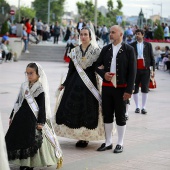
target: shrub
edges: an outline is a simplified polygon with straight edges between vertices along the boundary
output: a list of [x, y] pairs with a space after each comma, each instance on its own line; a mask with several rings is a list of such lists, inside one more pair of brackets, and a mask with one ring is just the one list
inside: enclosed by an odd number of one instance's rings
[[164, 38], [164, 32], [162, 27], [159, 23], [158, 26], [159, 27], [155, 30], [154, 35], [154, 39], [161, 40], [165, 39]]
[[7, 34], [5, 33], [9, 32], [8, 24], [6, 20], [2, 25], [1, 32], [2, 35]]

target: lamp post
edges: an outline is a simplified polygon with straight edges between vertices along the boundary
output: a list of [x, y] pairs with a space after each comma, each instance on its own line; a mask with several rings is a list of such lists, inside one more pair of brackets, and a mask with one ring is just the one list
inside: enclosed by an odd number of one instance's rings
[[2, 15], [4, 15], [4, 7], [1, 7], [2, 11]]
[[97, 28], [97, 0], [95, 0], [95, 9], [94, 22], [95, 27]]
[[[151, 11], [152, 11], [152, 17], [153, 15], [153, 9], [145, 9]], [[151, 25], [153, 28], [153, 20], [151, 18]]]
[[49, 26], [50, 20], [50, 11], [51, 5], [50, 7], [51, 3], [51, 2], [56, 1], [58, 0], [48, 0], [48, 21], [47, 22]]
[[143, 13], [146, 15], [146, 22], [145, 23], [147, 27], [147, 13]]
[[160, 21], [162, 21], [162, 3], [159, 4], [153, 3], [155, 5], [159, 5], [161, 8], [161, 14]]
[[18, 15], [19, 13], [18, 19], [20, 23], [21, 18], [20, 13], [20, 0], [18, 0]]

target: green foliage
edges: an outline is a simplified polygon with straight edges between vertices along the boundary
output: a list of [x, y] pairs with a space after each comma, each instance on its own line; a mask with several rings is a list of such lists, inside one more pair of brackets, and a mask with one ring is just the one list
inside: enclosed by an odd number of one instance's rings
[[154, 35], [154, 39], [161, 40], [165, 39], [164, 38], [164, 33], [163, 29], [160, 24], [158, 24], [158, 28], [155, 30]]
[[1, 32], [2, 35], [7, 34], [5, 33], [9, 32], [8, 24], [6, 20], [2, 25]]
[[107, 4], [108, 8], [108, 10], [109, 12], [113, 10], [114, 8], [113, 1], [112, 0], [108, 0]]
[[153, 23], [156, 24], [154, 23], [160, 24], [161, 23], [160, 20], [156, 19], [157, 20]]
[[[102, 13], [98, 11], [98, 15], [97, 19], [98, 21], [98, 25], [103, 25], [105, 24], [107, 26], [112, 26], [110, 25], [116, 24], [116, 16], [118, 15], [122, 15], [123, 13], [122, 14], [121, 9], [123, 6], [121, 0], [117, 0], [118, 5], [116, 9], [114, 9], [114, 5], [112, 0], [108, 0], [107, 2], [108, 12], [106, 15], [106, 17], [102, 15]], [[83, 3], [81, 2], [77, 2], [76, 4], [78, 9], [78, 13], [80, 16], [80, 18], [83, 18], [86, 22], [90, 20], [90, 21], [94, 22], [94, 15], [95, 7], [92, 1], [93, 0], [87, 0]]]
[[123, 5], [121, 1], [122, 0], [117, 0], [118, 5], [117, 8], [119, 11], [122, 9]]
[[[27, 7], [22, 6], [21, 8], [20, 6], [20, 16], [22, 17], [23, 16], [27, 18], [31, 19], [35, 17], [35, 13], [36, 13], [34, 9]], [[13, 22], [19, 21], [20, 23], [19, 18], [19, 10], [17, 10], [16, 13], [15, 17], [15, 21]]]
[[[58, 1], [54, 1], [50, 3], [50, 19], [51, 23], [53, 21], [59, 21], [60, 23], [61, 19], [62, 15], [63, 17], [64, 11], [64, 4], [65, 0], [56, 0]], [[48, 0], [34, 0], [33, 5], [34, 8], [36, 12], [36, 16], [37, 18], [42, 20], [43, 22], [47, 22], [48, 16]]]
[[78, 12], [81, 18], [82, 18], [86, 21], [90, 21], [89, 20], [93, 22], [94, 20], [94, 15], [95, 7], [92, 1], [93, 0], [87, 1], [89, 0], [86, 0], [85, 3], [78, 2], [76, 3], [78, 10]]
[[[0, 0], [0, 24], [4, 23], [6, 19], [11, 15], [9, 15], [10, 9], [10, 7], [8, 3], [4, 0]], [[4, 11], [4, 15], [3, 13]]]
[[117, 24], [116, 21], [116, 16], [121, 16], [124, 14], [121, 12], [121, 8], [123, 7], [122, 1], [121, 3], [121, 0], [117, 0], [118, 5], [116, 9], [114, 9], [113, 1], [112, 0], [108, 0], [107, 4], [108, 8], [108, 13], [106, 14], [107, 18], [107, 22], [109, 23], [106, 23], [110, 26], [116, 24]]

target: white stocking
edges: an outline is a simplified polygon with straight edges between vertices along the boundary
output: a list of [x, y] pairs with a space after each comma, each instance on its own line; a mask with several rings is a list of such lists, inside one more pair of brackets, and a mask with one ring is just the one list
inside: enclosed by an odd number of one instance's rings
[[129, 106], [129, 104], [126, 104], [126, 111], [125, 115], [128, 116]]
[[126, 128], [126, 125], [123, 126], [119, 126], [117, 125], [118, 141], [117, 144], [121, 145], [122, 147], [123, 145], [123, 141]]
[[105, 133], [106, 143], [105, 141], [106, 146], [107, 146], [111, 145], [113, 141], [112, 140], [112, 133], [113, 127], [113, 123], [105, 123], [104, 125], [105, 129]]
[[139, 96], [137, 92], [136, 94], [133, 94], [133, 97], [135, 102], [136, 108], [140, 108], [138, 100]]
[[148, 97], [148, 93], [142, 93], [142, 109], [145, 109], [146, 105], [147, 97]]

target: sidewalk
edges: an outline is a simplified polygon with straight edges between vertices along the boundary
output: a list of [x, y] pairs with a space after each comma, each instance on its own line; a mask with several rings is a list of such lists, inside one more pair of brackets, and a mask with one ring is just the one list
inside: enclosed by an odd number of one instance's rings
[[[58, 137], [63, 151], [64, 158], [63, 167], [61, 170], [170, 170], [170, 109], [169, 105], [170, 87], [170, 74], [167, 72], [157, 70], [156, 73], [157, 88], [149, 92], [147, 107], [148, 113], [147, 115], [138, 114], [134, 113], [135, 107], [133, 99], [132, 98], [129, 113], [129, 119], [127, 123], [127, 129], [124, 142], [124, 152], [120, 154], [115, 154], [110, 150], [102, 152], [97, 152], [96, 149], [100, 146], [103, 141], [98, 141], [90, 142], [87, 148], [81, 149], [75, 148], [76, 139], [74, 140]], [[25, 77], [24, 73], [26, 65], [30, 62], [27, 61], [18, 61], [20, 62], [9, 63], [5, 63], [0, 66], [0, 109], [2, 116], [4, 131], [6, 132], [8, 128], [8, 119], [18, 92], [21, 83], [24, 81]], [[52, 111], [54, 110], [55, 100], [55, 91], [59, 84], [61, 75], [62, 73], [66, 73], [69, 65], [65, 63], [47, 62], [39, 62], [43, 67], [47, 75], [50, 89], [51, 105]], [[113, 147], [115, 147], [117, 139], [117, 134], [115, 134], [113, 138]], [[55, 170], [55, 166], [47, 168], [43, 170]], [[18, 168], [10, 168], [14, 170]], [[38, 170], [39, 168], [34, 169]]]

